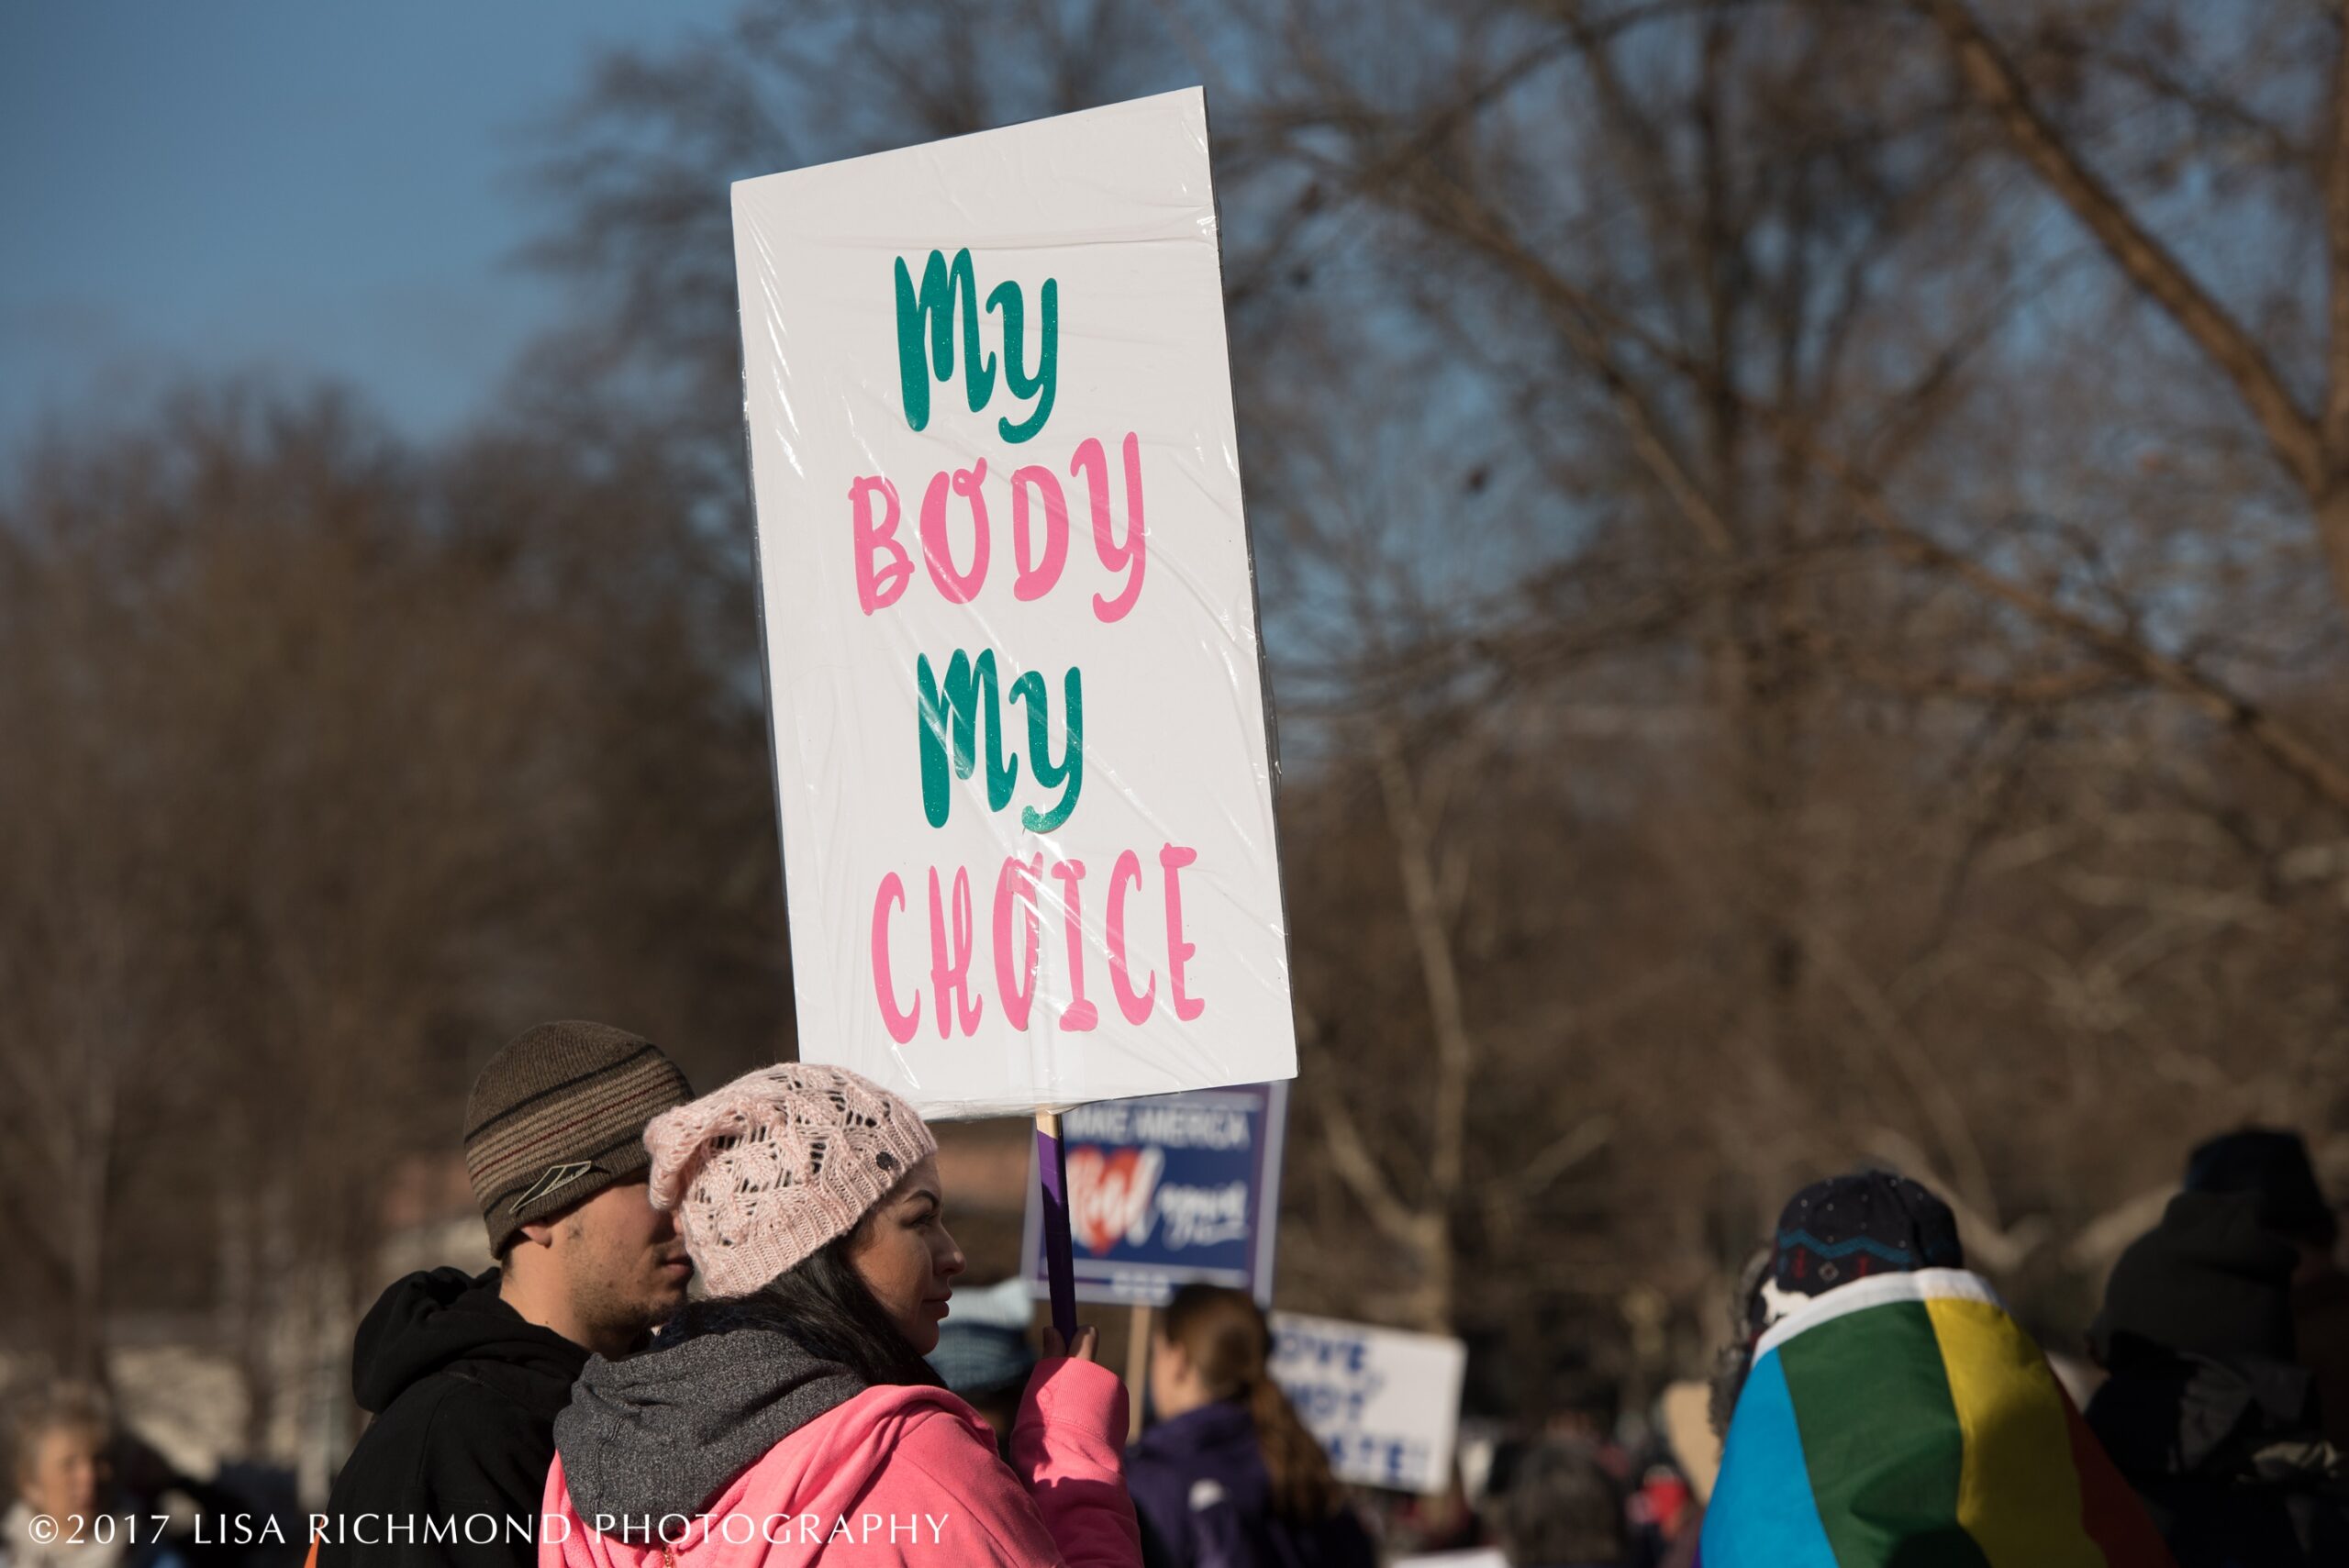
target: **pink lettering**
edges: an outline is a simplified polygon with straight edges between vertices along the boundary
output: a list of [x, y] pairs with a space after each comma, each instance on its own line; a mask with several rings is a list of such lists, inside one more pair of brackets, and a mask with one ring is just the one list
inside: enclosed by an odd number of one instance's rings
[[[1087, 868], [1080, 861], [1052, 860], [1049, 873], [1061, 885], [1049, 906], [1042, 893], [1048, 854], [1039, 852], [1001, 862], [985, 927], [974, 933], [971, 873], [965, 868], [930, 867], [927, 873], [930, 982], [940, 1040], [976, 1036], [985, 1008], [983, 976], [990, 971], [1011, 1029], [1029, 1029], [1039, 995], [1041, 951], [1050, 942], [1045, 928], [1056, 914], [1061, 922], [1069, 974], [1069, 999], [1057, 1022], [1063, 1032], [1087, 1032], [1098, 1027], [1098, 1007], [1085, 996], [1085, 947], [1081, 890]], [[1129, 897], [1143, 890], [1146, 865], [1138, 851], [1119, 853], [1109, 882], [1103, 942], [1119, 1009], [1129, 1023], [1141, 1026], [1155, 1011], [1156, 974], [1130, 964]], [[890, 953], [893, 913], [908, 910], [905, 884], [896, 872], [881, 878], [872, 916], [871, 946], [874, 989], [885, 1029], [897, 1045], [909, 1044], [919, 1030], [924, 994], [918, 984], [903, 1008], [894, 986]], [[1168, 998], [1176, 1018], [1186, 1023], [1202, 1017], [1208, 1004], [1188, 991], [1187, 966], [1197, 948], [1185, 937], [1180, 872], [1198, 862], [1197, 850], [1166, 842], [1158, 850], [1167, 936]], [[989, 943], [988, 954], [976, 953], [974, 937]]]
[[1124, 898], [1127, 882], [1139, 888], [1142, 879], [1139, 856], [1130, 850], [1121, 852], [1114, 866], [1108, 898], [1107, 925], [1108, 959], [1113, 993], [1127, 1021], [1139, 1026], [1148, 1019], [1153, 1004], [1155, 986], [1154, 974], [1138, 996], [1131, 989], [1125, 945]]
[[1097, 1009], [1084, 995], [1084, 963], [1080, 884], [1085, 871], [1083, 862], [1074, 860], [1055, 862], [1051, 873], [1061, 882], [1071, 1000], [1061, 1015], [1061, 1029], [1065, 1032], [1081, 1032], [1092, 1030], [1097, 1023]]
[[1184, 940], [1179, 872], [1197, 860], [1197, 851], [1166, 843], [1158, 856], [1164, 878], [1163, 895], [1170, 983], [1170, 1002], [1178, 1019], [1187, 1022], [1199, 1017], [1205, 1009], [1205, 1001], [1186, 995], [1184, 965], [1196, 952], [1196, 946]]
[[1086, 480], [1095, 547], [1103, 565], [1112, 572], [1127, 572], [1126, 585], [1114, 601], [1094, 595], [1093, 603], [1097, 617], [1106, 625], [1124, 618], [1138, 600], [1146, 566], [1146, 537], [1138, 437], [1130, 431], [1124, 439], [1122, 451], [1128, 506], [1127, 539], [1120, 545], [1112, 536], [1106, 454], [1098, 439], [1088, 438], [1077, 448], [1071, 463], [1071, 475], [1082, 474]]
[[[899, 497], [893, 484], [885, 477], [868, 476], [854, 479], [848, 495], [852, 506], [852, 528], [859, 601], [863, 613], [868, 616], [896, 602], [914, 572], [907, 550], [895, 538], [900, 514]], [[877, 490], [885, 501], [885, 514], [876, 528], [872, 517], [872, 495]], [[885, 556], [886, 563], [876, 568], [875, 555]]]
[[[1064, 565], [1068, 541], [1067, 506], [1063, 489], [1052, 471], [1039, 464], [1020, 468], [1013, 474], [1011, 498], [1014, 553], [1018, 573], [1013, 589], [1016, 599], [1030, 601], [1043, 597], [1056, 584]], [[1029, 492], [1031, 485], [1042, 498], [1045, 518], [1043, 555], [1031, 565]]]
[[911, 1009], [902, 1012], [896, 1007], [892, 982], [888, 942], [890, 909], [904, 910], [906, 902], [902, 881], [894, 871], [884, 876], [876, 895], [872, 922], [871, 941], [874, 979], [884, 1024], [894, 1041], [902, 1046], [911, 1040], [918, 1026], [920, 995], [917, 990]]
[[[952, 958], [949, 954], [948, 929], [938, 870], [931, 867], [929, 877], [929, 905], [931, 941], [934, 1006], [941, 1039], [951, 1038], [957, 1021], [963, 1035], [973, 1035], [983, 1012], [983, 999], [970, 992], [969, 976], [973, 949], [973, 927], [968, 869], [957, 867], [953, 880]], [[954, 1002], [952, 1016], [949, 1010], [950, 995]]]
[[[1013, 1029], [1024, 1031], [1028, 1027], [1040, 961], [1041, 918], [1037, 902], [1041, 874], [1042, 857], [1040, 853], [1024, 862], [1016, 857], [1006, 858], [999, 875], [993, 904], [993, 945], [996, 980], [1007, 1019]], [[1024, 975], [1015, 974], [1011, 922], [1015, 904], [1024, 918]]]
[[952, 493], [967, 499], [974, 531], [974, 561], [968, 573], [956, 572], [947, 537], [946, 521], [949, 473], [942, 471], [930, 480], [924, 499], [920, 529], [928, 573], [949, 603], [967, 603], [975, 595], [986, 576], [990, 545], [986, 507], [982, 489], [987, 466], [982, 458], [971, 469], [951, 471]]

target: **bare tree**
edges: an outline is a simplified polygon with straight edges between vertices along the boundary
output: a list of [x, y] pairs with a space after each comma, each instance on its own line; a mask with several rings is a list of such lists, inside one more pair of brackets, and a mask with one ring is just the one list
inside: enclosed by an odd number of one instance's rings
[[348, 1398], [344, 1362], [355, 1317], [383, 1285], [377, 1251], [394, 1175], [410, 1157], [457, 1158], [463, 1092], [479, 1062], [518, 1026], [552, 1013], [602, 1013], [656, 1034], [697, 1069], [771, 1059], [783, 1042], [789, 1000], [763, 742], [720, 639], [708, 638], [700, 553], [667, 526], [693, 483], [640, 440], [536, 428], [485, 431], [447, 459], [404, 450], [341, 398], [237, 386], [190, 392], [39, 449], [0, 499], [0, 718], [14, 740], [0, 762], [0, 976], [14, 1005], [0, 1029], [0, 1161], [18, 1191], [53, 1195], [28, 1208], [29, 1278], [9, 1296], [28, 1342], [72, 1367], [104, 1376], [109, 1332], [128, 1315], [162, 1313], [234, 1358], [245, 1375], [247, 1447], [270, 1453], [295, 1412]]

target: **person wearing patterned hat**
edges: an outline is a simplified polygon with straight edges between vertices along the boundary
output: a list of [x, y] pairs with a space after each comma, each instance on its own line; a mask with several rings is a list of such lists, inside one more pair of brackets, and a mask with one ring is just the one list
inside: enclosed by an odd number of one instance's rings
[[466, 1165], [496, 1266], [475, 1276], [449, 1266], [411, 1274], [389, 1286], [359, 1327], [354, 1343], [353, 1395], [374, 1418], [336, 1480], [313, 1558], [317, 1568], [346, 1562], [509, 1566], [537, 1560], [528, 1531], [465, 1529], [466, 1521], [532, 1518], [554, 1454], [553, 1424], [589, 1354], [626, 1356], [685, 1303], [693, 1269], [670, 1214], [651, 1203], [646, 1124], [691, 1099], [685, 1075], [651, 1041], [601, 1023], [543, 1023], [511, 1040], [479, 1073], [469, 1096], [462, 1136]]
[[555, 1427], [558, 1457], [544, 1487], [547, 1568], [772, 1568], [828, 1561], [1138, 1568], [1141, 1548], [1119, 1453], [1128, 1413], [1122, 1381], [1095, 1362], [1096, 1332], [1086, 1328], [1067, 1346], [1049, 1329], [1015, 1423], [1008, 1463], [981, 1417], [945, 1387], [923, 1356], [935, 1350], [964, 1260], [944, 1223], [945, 1196], [931, 1131], [906, 1101], [849, 1070], [803, 1062], [760, 1069], [657, 1119], [647, 1129], [652, 1202], [673, 1214], [710, 1296], [686, 1306], [641, 1356], [590, 1359]]
[[1921, 1563], [2096, 1563], [2107, 1568], [2176, 1568], [2151, 1518], [2084, 1423], [2040, 1348], [1985, 1278], [1965, 1269], [1953, 1210], [1915, 1181], [1867, 1170], [1806, 1186], [1782, 1211], [1770, 1251], [1748, 1276], [1723, 1451], [1696, 1548], [1704, 1568], [1772, 1568], [1831, 1563], [1842, 1568], [1904, 1568]]
[[1876, 1274], [1965, 1266], [1955, 1218], [1947, 1204], [1918, 1182], [1887, 1172], [1869, 1170], [1820, 1181], [1797, 1193], [1782, 1212], [1776, 1231], [1771, 1269], [1755, 1294], [1750, 1328], [1758, 1334], [1809, 1299]]
[[1710, 1419], [1716, 1435], [1725, 1437], [1758, 1341], [1771, 1328], [1810, 1299], [1868, 1277], [1934, 1268], [1961, 1269], [1965, 1265], [1954, 1213], [1943, 1200], [1919, 1183], [1886, 1171], [1865, 1170], [1813, 1183], [1795, 1194], [1784, 1207], [1770, 1245], [1750, 1257], [1742, 1271], [1732, 1312], [1739, 1331], [1723, 1351], [1710, 1384]]

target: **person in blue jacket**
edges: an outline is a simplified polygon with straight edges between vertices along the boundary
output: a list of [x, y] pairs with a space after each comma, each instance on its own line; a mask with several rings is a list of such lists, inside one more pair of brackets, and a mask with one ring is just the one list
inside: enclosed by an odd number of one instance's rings
[[1261, 1308], [1243, 1292], [1193, 1284], [1181, 1288], [1164, 1311], [1152, 1347], [1149, 1391], [1157, 1419], [1127, 1455], [1128, 1482], [1138, 1511], [1163, 1558], [1180, 1568], [1374, 1568], [1375, 1549], [1330, 1471], [1326, 1454], [1269, 1374], [1270, 1330]]

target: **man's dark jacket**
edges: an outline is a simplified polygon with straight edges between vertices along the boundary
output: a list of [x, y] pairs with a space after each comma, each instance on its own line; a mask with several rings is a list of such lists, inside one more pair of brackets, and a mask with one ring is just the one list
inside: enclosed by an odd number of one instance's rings
[[[554, 1451], [552, 1427], [589, 1355], [584, 1348], [522, 1318], [499, 1298], [495, 1270], [473, 1279], [452, 1267], [408, 1275], [390, 1287], [363, 1319], [354, 1339], [353, 1389], [359, 1406], [375, 1416], [331, 1489], [317, 1568], [443, 1565], [501, 1568], [537, 1562], [532, 1538]], [[437, 1530], [453, 1533], [455, 1540], [428, 1540]], [[486, 1540], [465, 1540], [467, 1523]]]

